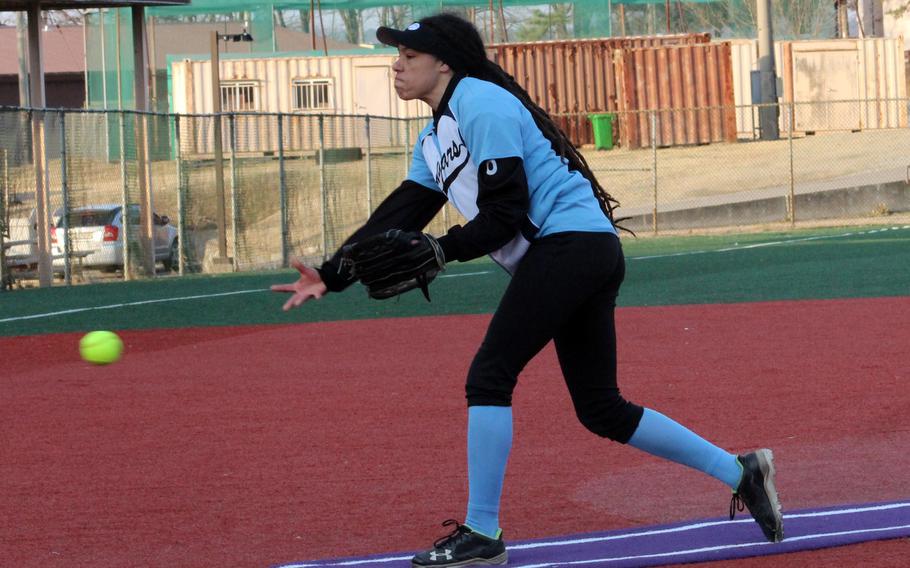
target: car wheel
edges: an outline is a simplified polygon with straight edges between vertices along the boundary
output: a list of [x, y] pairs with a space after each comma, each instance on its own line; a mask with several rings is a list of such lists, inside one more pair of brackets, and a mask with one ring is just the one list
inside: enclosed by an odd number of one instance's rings
[[169, 271], [177, 271], [179, 268], [179, 254], [180, 254], [177, 240], [175, 239], [171, 244], [169, 252], [169, 256], [164, 260], [163, 264], [165, 269]]

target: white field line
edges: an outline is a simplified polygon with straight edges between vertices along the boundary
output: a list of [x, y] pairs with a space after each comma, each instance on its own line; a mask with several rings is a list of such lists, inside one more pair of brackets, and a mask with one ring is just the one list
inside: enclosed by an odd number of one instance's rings
[[[158, 303], [175, 302], [235, 295], [269, 291], [269, 289], [253, 289], [230, 292], [210, 294], [205, 294], [181, 297], [164, 298], [160, 299], [130, 302], [100, 306], [76, 308], [65, 310], [23, 316], [19, 316], [0, 319], [0, 323], [4, 323], [27, 320], [53, 317], [95, 310], [103, 310]], [[449, 278], [489, 274], [492, 271], [482, 271], [459, 274], [451, 274], [438, 276], [441, 278]]]
[[493, 271], [481, 271], [477, 272], [472, 272], [456, 274], [444, 274], [437, 277], [439, 278], [454, 278], [459, 277], [472, 276], [483, 275], [491, 273]]
[[[743, 548], [760, 547], [771, 545], [772, 543], [765, 541], [758, 542], [734, 544], [690, 549], [685, 549], [668, 552], [620, 557], [595, 558], [573, 561], [518, 565], [514, 568], [547, 568], [559, 566], [569, 566], [591, 564], [604, 564], [612, 562], [622, 562], [641, 559], [682, 557], [688, 555], [709, 552], [713, 552]], [[817, 539], [860, 534], [883, 533], [909, 529], [910, 525], [898, 525], [894, 526], [824, 533], [812, 534], [788, 538], [786, 542], [818, 540]], [[686, 562], [682, 558], [679, 562]]]
[[0, 319], [0, 323], [59, 316], [95, 310], [104, 310], [132, 306], [160, 303], [184, 301], [252, 293], [267, 291], [269, 289], [254, 289], [229, 292], [188, 296], [156, 299], [122, 303], [100, 306], [77, 308], [46, 313]]
[[[6, 323], [27, 320], [53, 317], [95, 310], [102, 310], [157, 303], [175, 302], [268, 291], [268, 289], [254, 289], [212, 294], [207, 294], [122, 303], [100, 306], [77, 308], [46, 313], [12, 317], [0, 319], [0, 323]], [[850, 232], [833, 235], [817, 236], [752, 244], [748, 245], [706, 250], [691, 251], [660, 255], [630, 257], [626, 260], [647, 260], [683, 256], [744, 250], [770, 246], [775, 246], [808, 241], [863, 235], [869, 235], [893, 230], [910, 229], [910, 225], [906, 225], [858, 232]], [[483, 275], [491, 273], [490, 270], [457, 274], [441, 274], [438, 278], [451, 278]]]
[[[517, 550], [559, 547], [608, 541], [614, 541], [672, 533], [683, 532], [732, 523], [752, 523], [752, 518], [741, 518], [733, 521], [713, 521], [696, 523], [660, 529], [645, 530], [616, 535], [566, 539], [555, 539], [507, 546], [509, 550]], [[541, 568], [551, 566], [614, 561], [672, 555], [681, 555], [709, 551], [771, 544], [765, 541], [752, 543], [736, 544], [706, 548], [676, 551], [670, 553], [618, 558], [607, 558], [561, 563], [552, 563], [524, 565], [520, 568]], [[910, 502], [899, 502], [889, 504], [802, 513], [784, 514], [784, 519], [845, 515], [891, 510], [901, 508], [910, 508]], [[357, 566], [409, 560], [412, 556], [398, 556], [335, 562], [319, 562], [281, 565], [275, 568], [322, 568], [338, 566]], [[810, 534], [786, 538], [788, 542], [854, 534], [890, 531], [910, 528], [910, 524], [901, 526], [881, 527], [832, 533]]]
[[656, 255], [629, 257], [628, 260], [645, 260], [685, 256], [713, 253], [738, 251], [772, 246], [776, 246], [802, 242], [876, 234], [888, 231], [910, 229], [910, 225], [904, 225], [866, 231], [849, 232], [830, 235], [822, 235], [800, 238], [749, 244], [750, 245], [735, 246], [716, 249], [689, 251], [676, 253]]

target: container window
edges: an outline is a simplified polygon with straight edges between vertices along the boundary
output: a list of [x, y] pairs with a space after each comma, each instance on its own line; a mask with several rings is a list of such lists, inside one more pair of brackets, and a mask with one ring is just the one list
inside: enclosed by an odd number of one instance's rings
[[258, 89], [258, 84], [254, 82], [222, 82], [221, 87], [222, 112], [231, 112], [254, 111], [259, 110], [257, 93]]
[[292, 82], [294, 110], [301, 110], [305, 111], [334, 109], [334, 105], [332, 99], [332, 79], [299, 79]]

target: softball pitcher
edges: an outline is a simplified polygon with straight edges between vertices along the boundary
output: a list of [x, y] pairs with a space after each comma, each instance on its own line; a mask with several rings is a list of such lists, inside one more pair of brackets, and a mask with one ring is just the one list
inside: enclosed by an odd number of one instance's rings
[[[614, 219], [615, 200], [602, 188], [579, 152], [548, 116], [508, 74], [487, 58], [482, 39], [473, 24], [447, 13], [421, 19], [402, 30], [379, 28], [377, 39], [400, 50], [394, 66], [396, 91], [403, 100], [421, 99], [433, 109], [433, 117], [419, 135], [407, 178], [333, 257], [317, 269], [294, 262], [301, 275], [297, 283], [273, 286], [273, 290], [292, 294], [283, 307], [287, 310], [363, 279], [374, 297], [388, 297], [360, 259], [348, 263], [350, 245], [397, 228], [411, 254], [398, 267], [384, 261], [381, 276], [403, 274], [414, 283], [425, 269], [439, 271], [446, 262], [465, 261], [490, 254], [512, 277], [470, 367], [466, 381], [469, 495], [464, 522], [446, 521], [452, 532], [412, 559], [413, 566], [462, 566], [472, 564], [506, 564], [507, 552], [499, 522], [500, 495], [513, 436], [511, 399], [522, 369], [550, 340], [554, 341], [562, 372], [579, 421], [594, 434], [696, 469], [718, 479], [732, 490], [731, 515], [746, 506], [769, 541], [777, 542], [783, 539], [782, 518], [774, 480], [772, 452], [764, 448], [738, 457], [714, 445], [661, 413], [625, 400], [618, 387], [614, 308], [624, 274], [624, 258]], [[448, 200], [469, 220], [436, 239], [420, 232]]]

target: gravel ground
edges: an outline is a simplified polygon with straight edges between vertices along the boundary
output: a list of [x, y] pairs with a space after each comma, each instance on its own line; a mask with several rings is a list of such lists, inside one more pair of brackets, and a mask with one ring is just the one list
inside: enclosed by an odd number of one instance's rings
[[[791, 162], [794, 188], [797, 193], [891, 181], [906, 180], [910, 172], [910, 128], [856, 132], [832, 132], [788, 140], [727, 143], [682, 147], [660, 148], [656, 150], [657, 198], [661, 206], [670, 206], [675, 202], [714, 196], [735, 201], [785, 194], [790, 188]], [[654, 176], [655, 153], [650, 150], [620, 150], [601, 151], [585, 150], [585, 157], [606, 189], [627, 208], [648, 207], [653, 206], [655, 189]]]

